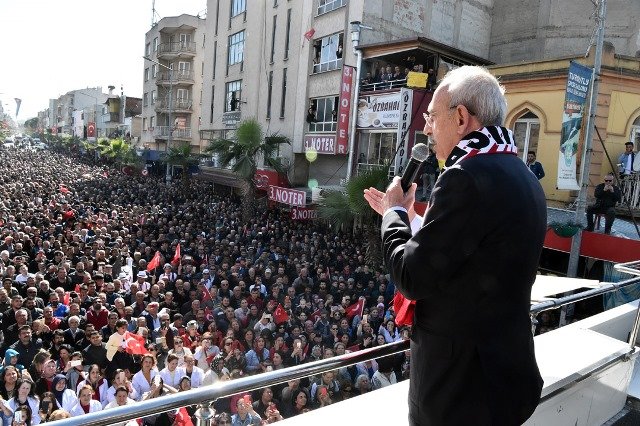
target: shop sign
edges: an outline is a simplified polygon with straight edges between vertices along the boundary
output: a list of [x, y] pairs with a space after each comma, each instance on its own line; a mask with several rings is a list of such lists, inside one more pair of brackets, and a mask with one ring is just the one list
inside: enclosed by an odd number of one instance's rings
[[309, 208], [303, 207], [293, 207], [291, 210], [291, 217], [290, 215], [291, 220], [296, 220], [300, 221], [307, 220], [314, 220], [318, 218], [318, 213], [316, 209]]
[[408, 147], [408, 135], [411, 123], [413, 93], [412, 89], [402, 88], [400, 94], [400, 114], [398, 123], [397, 146], [397, 151], [394, 172], [396, 175], [401, 176], [408, 161], [410, 155]]
[[336, 154], [336, 135], [331, 134], [329, 135], [306, 135], [304, 138], [304, 152], [315, 152], [319, 154]]
[[348, 151], [349, 139], [349, 118], [351, 109], [352, 85], [354, 71], [354, 67], [343, 65], [340, 92], [338, 113], [337, 134], [337, 141], [335, 154], [345, 155]]
[[270, 185], [268, 193], [269, 193], [269, 200], [288, 205], [295, 206], [306, 206], [306, 192], [304, 191], [297, 190]]
[[400, 115], [400, 92], [388, 94], [361, 96], [358, 102], [358, 112], [357, 127], [361, 129], [374, 129], [397, 128]]

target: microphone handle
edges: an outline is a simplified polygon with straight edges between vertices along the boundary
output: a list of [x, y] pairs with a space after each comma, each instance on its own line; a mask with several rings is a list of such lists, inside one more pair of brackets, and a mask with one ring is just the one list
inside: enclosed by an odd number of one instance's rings
[[411, 157], [408, 162], [405, 170], [401, 178], [401, 187], [405, 193], [408, 191], [412, 184], [415, 180], [418, 172], [422, 163], [412, 157]]

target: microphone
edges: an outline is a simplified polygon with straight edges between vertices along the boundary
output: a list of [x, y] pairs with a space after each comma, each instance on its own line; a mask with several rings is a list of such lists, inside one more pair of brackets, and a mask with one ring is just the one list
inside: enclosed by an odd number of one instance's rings
[[412, 148], [411, 157], [401, 178], [401, 187], [405, 193], [408, 191], [415, 179], [418, 171], [422, 163], [425, 161], [429, 154], [429, 149], [427, 145], [423, 143], [418, 143]]

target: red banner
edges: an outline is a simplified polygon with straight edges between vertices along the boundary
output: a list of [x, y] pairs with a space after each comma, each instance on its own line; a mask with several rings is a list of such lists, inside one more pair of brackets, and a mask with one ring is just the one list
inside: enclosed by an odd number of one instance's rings
[[254, 181], [258, 189], [267, 190], [270, 185], [283, 187], [287, 185], [286, 179], [281, 176], [277, 171], [273, 170], [257, 169], [254, 177]]
[[94, 122], [89, 122], [87, 126], [87, 137], [90, 138], [95, 138], [96, 136], [96, 127]]
[[299, 220], [297, 221], [317, 219], [318, 215], [316, 210], [311, 208], [301, 207], [293, 207], [291, 210], [291, 217], [290, 215], [291, 220]]
[[297, 190], [270, 185], [268, 192], [269, 196], [269, 200], [275, 201], [281, 203], [294, 206], [306, 206], [306, 192], [304, 191]]
[[352, 84], [354, 67], [343, 65], [342, 74], [342, 79], [340, 89], [340, 93], [338, 115], [337, 138], [336, 149], [335, 153], [345, 155], [348, 153], [349, 133], [349, 118], [352, 100]]

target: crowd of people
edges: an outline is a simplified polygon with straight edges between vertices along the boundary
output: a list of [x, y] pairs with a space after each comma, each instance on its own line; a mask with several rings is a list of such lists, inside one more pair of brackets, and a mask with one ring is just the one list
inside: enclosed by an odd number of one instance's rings
[[[390, 307], [395, 288], [383, 271], [366, 264], [364, 244], [355, 234], [336, 232], [317, 222], [296, 222], [276, 207], [263, 207], [249, 223], [243, 223], [237, 198], [215, 194], [211, 183], [197, 180], [167, 184], [153, 177], [128, 175], [82, 155], [48, 151], [4, 150], [0, 152], [0, 271], [2, 278], [0, 293], [1, 331], [0, 409], [4, 425], [30, 425], [103, 410], [226, 380], [232, 380], [408, 338], [411, 329], [397, 327]], [[409, 352], [376, 360], [216, 401], [216, 424], [256, 424], [271, 423], [403, 380], [409, 375]], [[170, 425], [192, 416], [196, 407], [187, 408], [140, 419], [137, 424]]]

